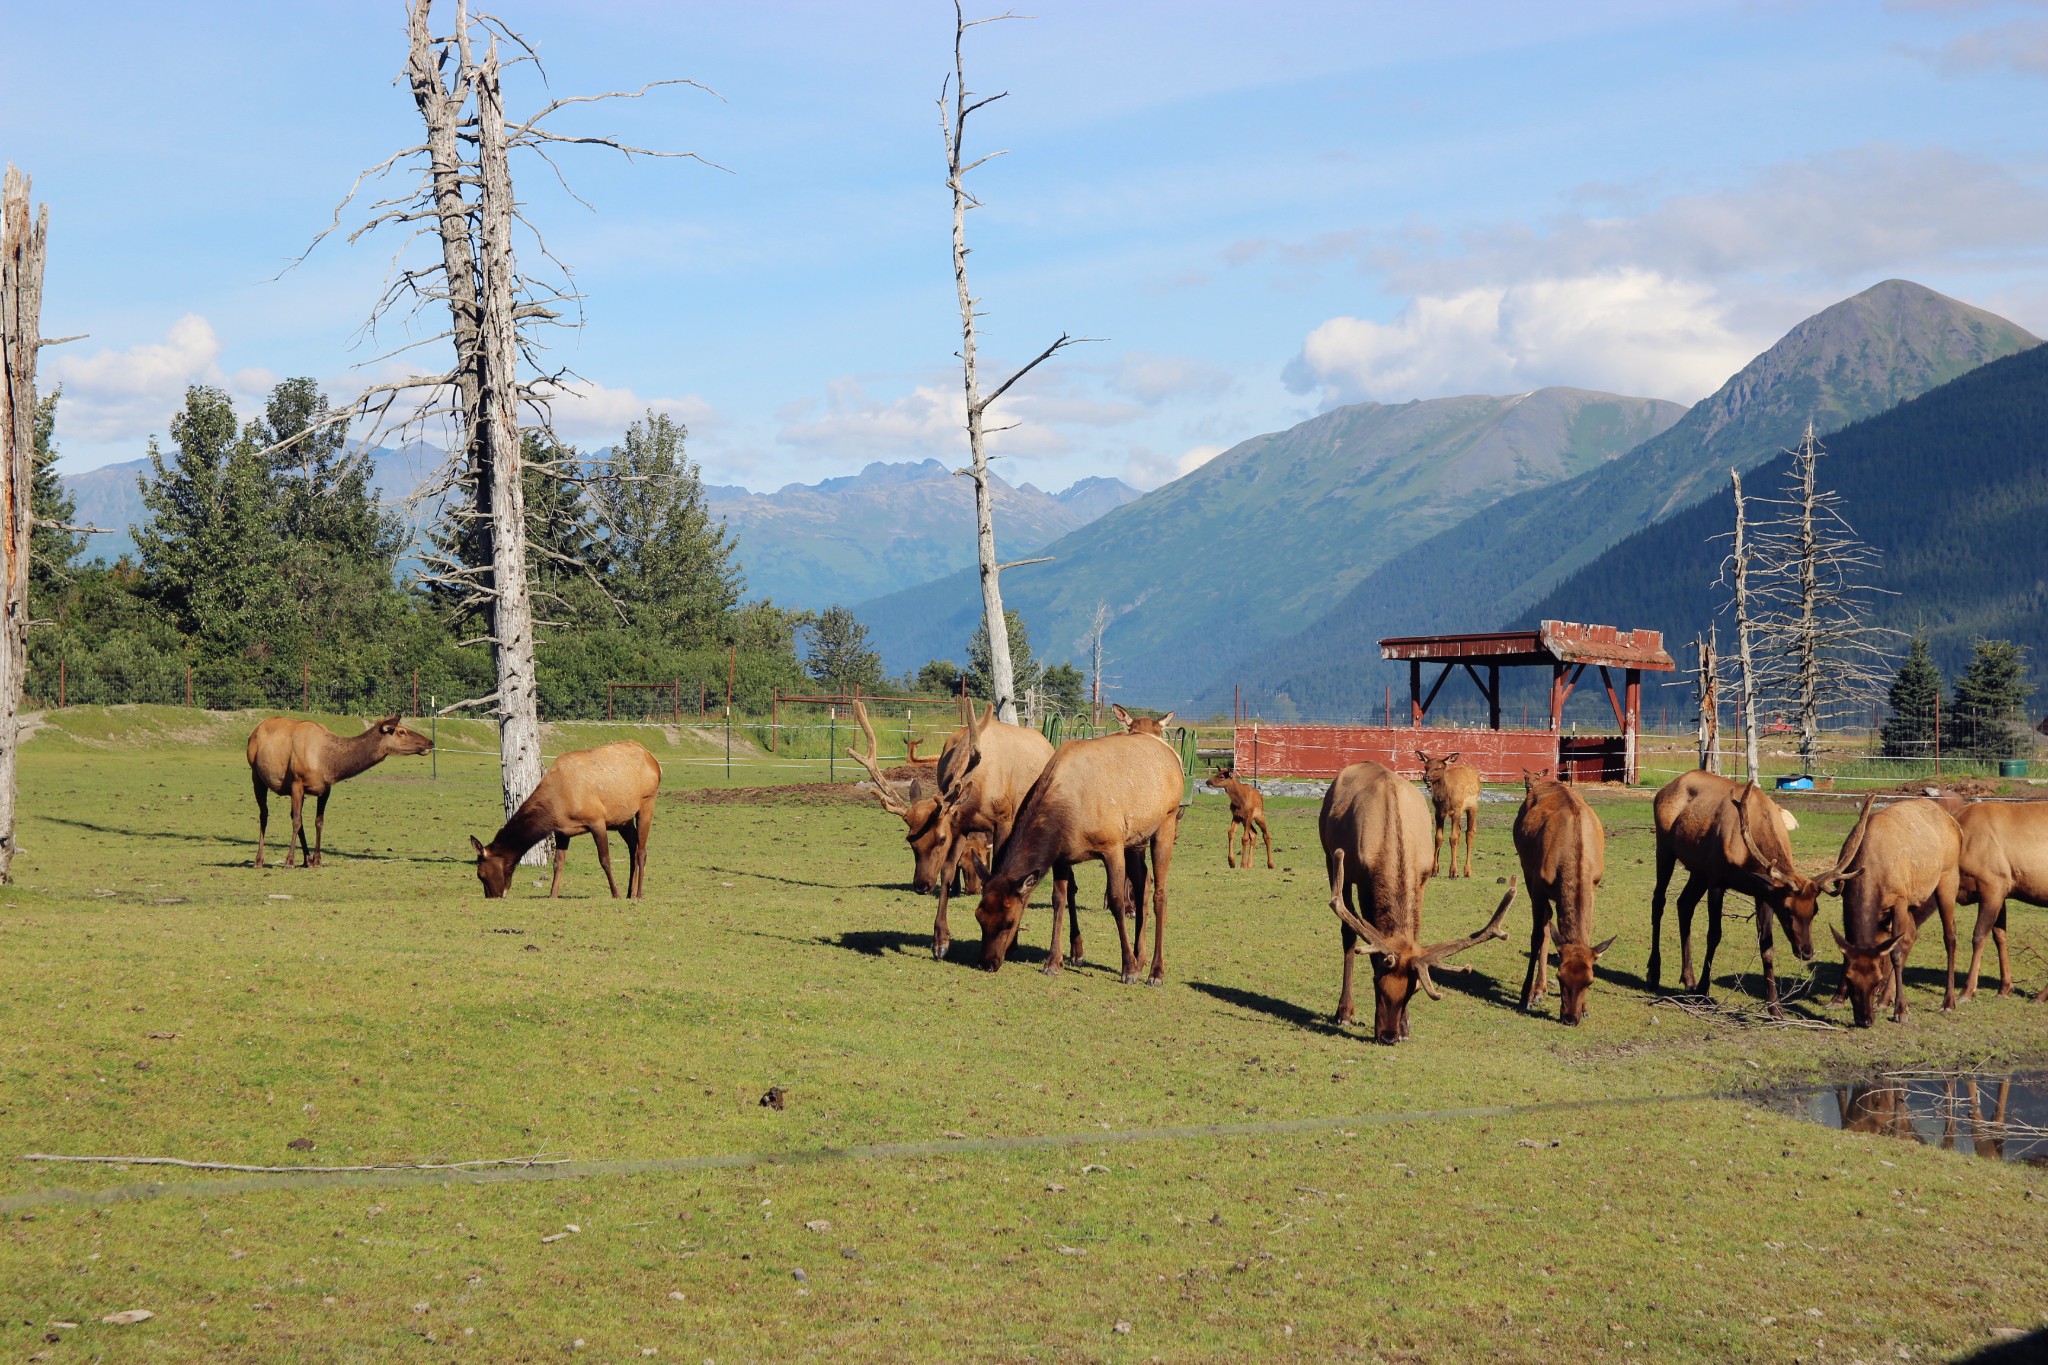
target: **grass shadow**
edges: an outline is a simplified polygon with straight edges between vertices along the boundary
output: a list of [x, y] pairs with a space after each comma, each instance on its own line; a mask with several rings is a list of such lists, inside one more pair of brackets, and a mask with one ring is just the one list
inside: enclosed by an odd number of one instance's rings
[[1511, 991], [1503, 980], [1494, 978], [1475, 968], [1464, 971], [1445, 972], [1440, 966], [1432, 971], [1431, 978], [1440, 989], [1461, 994], [1484, 1003], [1506, 1006], [1520, 1012], [1520, 991], [1518, 985]]
[[807, 880], [751, 870], [735, 869], [708, 864], [704, 870], [726, 876], [743, 877], [814, 889], [840, 891], [852, 889], [910, 889], [906, 887], [876, 887], [866, 883], [838, 883]]
[[[153, 841], [170, 839], [193, 843], [222, 845], [250, 850], [247, 858], [201, 864], [205, 866], [228, 868], [248, 868], [252, 866], [256, 840], [227, 835], [184, 832], [173, 830], [142, 830], [67, 817], [47, 816], [36, 817], [52, 823], [95, 833]], [[324, 850], [323, 857], [341, 860], [393, 863], [442, 864], [472, 864], [472, 858], [451, 855], [424, 857], [390, 853], [382, 854], [336, 850]], [[273, 836], [266, 843], [266, 853], [274, 855], [270, 866], [282, 869], [283, 841]], [[289, 822], [285, 826], [285, 838], [289, 838]]]
[[1190, 988], [1226, 1004], [1255, 1013], [1262, 1014], [1292, 1027], [1336, 1037], [1353, 1037], [1351, 1031], [1331, 1021], [1328, 1017], [1289, 1000], [1241, 988], [1208, 981], [1189, 981]]

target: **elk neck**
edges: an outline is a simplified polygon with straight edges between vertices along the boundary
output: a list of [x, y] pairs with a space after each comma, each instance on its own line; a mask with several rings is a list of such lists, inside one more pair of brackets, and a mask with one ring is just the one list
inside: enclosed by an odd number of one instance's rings
[[377, 727], [373, 726], [360, 734], [350, 737], [336, 737], [328, 747], [329, 781], [338, 781], [354, 776], [381, 762], [386, 755], [383, 750], [383, 737]]

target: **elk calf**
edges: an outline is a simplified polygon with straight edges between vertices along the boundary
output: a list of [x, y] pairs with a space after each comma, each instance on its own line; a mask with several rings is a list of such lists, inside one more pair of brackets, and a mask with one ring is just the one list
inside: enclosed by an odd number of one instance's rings
[[1481, 789], [1480, 775], [1475, 768], [1459, 763], [1460, 753], [1453, 752], [1438, 759], [1418, 749], [1415, 754], [1424, 764], [1424, 776], [1434, 810], [1435, 844], [1434, 858], [1439, 858], [1447, 829], [1450, 835], [1451, 863], [1443, 872], [1447, 878], [1457, 878], [1458, 822], [1462, 817], [1465, 856], [1464, 876], [1471, 877], [1471, 854]]
[[1516, 891], [1513, 880], [1489, 923], [1475, 935], [1428, 947], [1420, 945], [1423, 891], [1434, 869], [1434, 857], [1425, 855], [1429, 809], [1420, 792], [1379, 763], [1363, 762], [1343, 768], [1326, 794], [1318, 821], [1330, 882], [1330, 907], [1340, 920], [1343, 949], [1342, 987], [1335, 1018], [1340, 1024], [1353, 1020], [1353, 973], [1359, 941], [1372, 952], [1376, 1001], [1375, 1041], [1390, 1045], [1409, 1037], [1408, 1004], [1417, 987], [1433, 999], [1441, 998], [1431, 976], [1432, 969], [1447, 970], [1448, 959], [1481, 942], [1506, 936], [1501, 926]]
[[[1228, 797], [1231, 809], [1231, 824], [1227, 835], [1226, 860], [1228, 866], [1250, 868], [1254, 849], [1254, 829], [1263, 834], [1268, 868], [1274, 868], [1270, 831], [1263, 812], [1263, 795], [1254, 786], [1236, 779], [1233, 767], [1227, 767], [1208, 777], [1206, 785], [1224, 791]], [[1241, 828], [1243, 837], [1243, 859], [1239, 863], [1236, 854], [1238, 835]]]
[[1546, 993], [1547, 940], [1554, 940], [1558, 948], [1559, 1022], [1576, 1026], [1585, 1016], [1596, 961], [1613, 945], [1613, 937], [1595, 946], [1590, 944], [1596, 891], [1604, 876], [1604, 827], [1589, 805], [1571, 786], [1525, 774], [1526, 794], [1513, 827], [1513, 838], [1531, 901], [1532, 925], [1529, 966], [1523, 989], [1523, 1010], [1533, 1011]]
[[1963, 1000], [1974, 998], [1987, 937], [1995, 935], [1999, 962], [2000, 996], [2012, 994], [2012, 980], [2007, 953], [2005, 903], [2009, 898], [2036, 905], [2048, 905], [2048, 802], [1986, 802], [1965, 806], [1956, 817], [1962, 833], [1958, 900], [1979, 905]]
[[[247, 741], [246, 752], [259, 813], [259, 839], [253, 866], [264, 867], [269, 794], [289, 795], [294, 840], [307, 868], [321, 866], [325, 810], [333, 784], [359, 774], [392, 755], [417, 756], [433, 749], [430, 739], [400, 724], [396, 712], [370, 724], [359, 736], [340, 737], [315, 722], [276, 717], [260, 722]], [[303, 801], [308, 794], [316, 797], [315, 838], [309, 851], [303, 829]], [[293, 866], [294, 848], [288, 843], [286, 867]]]
[[627, 844], [630, 859], [628, 896], [642, 898], [648, 846], [661, 776], [660, 764], [648, 750], [635, 742], [623, 741], [592, 749], [561, 754], [533, 792], [487, 846], [471, 836], [478, 876], [487, 899], [503, 898], [520, 859], [539, 839], [554, 837], [553, 875], [549, 897], [558, 897], [566, 852], [573, 835], [591, 834], [614, 900], [620, 896], [609, 855], [608, 832], [616, 829]]
[[1870, 1027], [1876, 1006], [1889, 992], [1893, 1001], [1892, 1021], [1903, 1022], [1907, 1012], [1903, 982], [1904, 969], [1921, 923], [1938, 909], [1942, 917], [1947, 953], [1947, 987], [1943, 1010], [1955, 1008], [1956, 906], [1962, 832], [1954, 819], [1932, 801], [1916, 797], [1873, 812], [1871, 796], [1845, 843], [1835, 873], [1826, 879], [1827, 889], [1842, 888], [1844, 930], [1833, 935], [1844, 956], [1842, 985], [1836, 998], [1849, 997], [1856, 1027]]

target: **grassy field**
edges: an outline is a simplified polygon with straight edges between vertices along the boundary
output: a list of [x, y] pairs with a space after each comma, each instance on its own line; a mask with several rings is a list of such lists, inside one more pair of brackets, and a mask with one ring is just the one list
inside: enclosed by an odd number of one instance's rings
[[[1102, 962], [1114, 939], [1094, 867], [1080, 873], [1091, 962], [1046, 979], [1044, 899], [999, 976], [928, 958], [931, 901], [911, 895], [900, 823], [854, 797], [808, 790], [728, 793], [716, 737], [647, 731], [668, 771], [644, 902], [611, 902], [587, 840], [576, 846], [558, 903], [522, 874], [511, 900], [482, 900], [465, 843], [499, 823], [488, 732], [444, 723], [438, 781], [425, 760], [395, 760], [338, 789], [320, 872], [251, 869], [255, 827], [241, 747], [248, 720], [147, 709], [63, 712], [25, 747], [17, 884], [0, 889], [0, 1351], [13, 1360], [679, 1359], [684, 1360], [1883, 1360], [1949, 1358], [2048, 1319], [2048, 1173], [1799, 1124], [1732, 1097], [1746, 1090], [1905, 1065], [2001, 1067], [2048, 1062], [2048, 1006], [1984, 996], [1951, 1016], [1939, 1012], [1939, 934], [1916, 954], [1909, 1023], [1857, 1033], [1694, 1019], [1643, 994], [1651, 874], [1648, 801], [1601, 793], [1611, 848], [1599, 928], [1620, 933], [1581, 1029], [1518, 1013], [1526, 909], [1439, 1002], [1416, 1002], [1413, 1042], [1393, 1050], [1328, 1024], [1341, 964], [1308, 801], [1271, 803], [1280, 872], [1226, 870], [1222, 802], [1199, 799], [1174, 862], [1165, 987], [1121, 987]], [[543, 1156], [574, 1164], [469, 1175], [286, 1177], [25, 1162], [20, 1153], [153, 1155], [261, 1165], [355, 1165]], [[1445, 937], [1482, 923], [1513, 868], [1508, 805], [1485, 805], [1474, 880], [1431, 885], [1428, 924]], [[1730, 923], [1718, 989], [1731, 1004], [1756, 987], [1753, 931]], [[1814, 808], [1793, 843], [1808, 864], [1832, 855], [1854, 811]], [[2015, 942], [2048, 947], [2048, 911], [2012, 908]], [[765, 787], [793, 770], [743, 762], [733, 787]], [[554, 737], [565, 748], [627, 733], [590, 725]], [[971, 905], [959, 905], [954, 930], [972, 950]], [[2021, 957], [2023, 988], [2040, 985], [2042, 959]], [[134, 1326], [99, 1321], [127, 1308], [156, 1315]]]

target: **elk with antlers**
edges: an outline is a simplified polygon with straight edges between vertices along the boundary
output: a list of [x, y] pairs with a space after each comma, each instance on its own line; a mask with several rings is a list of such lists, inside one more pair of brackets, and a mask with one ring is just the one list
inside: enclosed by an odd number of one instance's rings
[[1825, 891], [1838, 889], [1843, 901], [1843, 931], [1832, 931], [1844, 958], [1842, 980], [1835, 1001], [1848, 997], [1856, 1027], [1869, 1027], [1887, 992], [1893, 1000], [1893, 1022], [1903, 1022], [1907, 1012], [1903, 982], [1904, 969], [1920, 925], [1938, 909], [1942, 917], [1947, 953], [1947, 987], [1943, 1010], [1955, 1008], [1956, 907], [1962, 835], [1956, 820], [1932, 801], [1917, 797], [1872, 812], [1873, 796], [1867, 797], [1856, 825], [1846, 839], [1836, 869], [1824, 883]]
[[1548, 941], [1554, 940], [1558, 950], [1559, 1022], [1576, 1026], [1585, 1016], [1596, 961], [1613, 945], [1613, 937], [1597, 945], [1590, 944], [1596, 892], [1604, 876], [1605, 828], [1588, 803], [1569, 786], [1533, 773], [1525, 773], [1526, 794], [1513, 827], [1513, 840], [1525, 876], [1532, 909], [1530, 960], [1523, 993], [1523, 1010], [1532, 1012], [1547, 992]]
[[1461, 755], [1458, 751], [1437, 758], [1417, 749], [1416, 755], [1424, 764], [1423, 778], [1429, 790], [1434, 814], [1435, 840], [1434, 858], [1439, 858], [1447, 829], [1450, 837], [1451, 862], [1444, 872], [1447, 878], [1457, 878], [1458, 824], [1462, 818], [1464, 845], [1464, 877], [1471, 877], [1471, 854], [1481, 789], [1481, 779], [1477, 770], [1459, 762]]
[[[1054, 754], [1051, 743], [1035, 729], [997, 721], [994, 703], [977, 722], [970, 714], [956, 747], [951, 739], [940, 761], [937, 836], [946, 851], [939, 873], [932, 951], [935, 959], [943, 961], [950, 947], [949, 902], [956, 868], [978, 869], [985, 865], [969, 836], [985, 835], [994, 860], [998, 862], [1028, 794]], [[1080, 956], [1077, 933], [1075, 955]]]
[[1996, 935], [2001, 997], [2012, 994], [2012, 980], [2007, 952], [2005, 904], [2009, 898], [2036, 905], [2048, 905], [2048, 802], [1982, 802], [1965, 807], [1955, 815], [1962, 832], [1958, 901], [1979, 905], [1963, 1000], [1974, 998], [1987, 937]]
[[1442, 998], [1431, 976], [1432, 970], [1449, 971], [1448, 959], [1480, 943], [1507, 936], [1501, 926], [1516, 892], [1513, 879], [1489, 923], [1473, 936], [1425, 947], [1420, 944], [1423, 892], [1434, 870], [1434, 856], [1423, 856], [1430, 814], [1421, 793], [1382, 764], [1364, 761], [1344, 768], [1327, 791], [1318, 820], [1330, 881], [1330, 907], [1340, 920], [1343, 946], [1343, 984], [1335, 1018], [1340, 1024], [1352, 1021], [1354, 965], [1360, 939], [1372, 954], [1376, 1000], [1375, 1041], [1390, 1045], [1409, 1037], [1408, 1005], [1417, 988], [1436, 1000]]
[[[977, 917], [983, 930], [983, 968], [998, 970], [1016, 936], [1032, 889], [1048, 870], [1054, 872], [1052, 943], [1046, 974], [1060, 973], [1062, 928], [1072, 901], [1074, 864], [1091, 858], [1103, 861], [1109, 882], [1105, 901], [1116, 920], [1122, 951], [1122, 981], [1137, 982], [1142, 951], [1148, 851], [1153, 902], [1153, 952], [1148, 985], [1162, 982], [1168, 874], [1176, 835], [1184, 777], [1177, 753], [1159, 736], [1137, 731], [1069, 742], [1060, 746], [1031, 789], [1006, 840], [999, 842], [995, 864], [986, 871]], [[1074, 957], [1080, 957], [1077, 911]]]
[[[1227, 766], [1208, 778], [1206, 785], [1224, 791], [1229, 799], [1231, 810], [1231, 824], [1227, 835], [1226, 862], [1231, 867], [1250, 868], [1254, 850], [1254, 829], [1263, 834], [1268, 868], [1274, 868], [1270, 831], [1264, 815], [1262, 793], [1255, 787], [1236, 778], [1233, 766]], [[1237, 860], [1237, 840], [1242, 829], [1242, 862]]]
[[[365, 771], [392, 755], [417, 756], [433, 750], [429, 738], [400, 724], [400, 716], [395, 713], [370, 723], [360, 735], [342, 738], [316, 722], [274, 716], [258, 725], [247, 742], [246, 754], [259, 813], [259, 837], [254, 866], [264, 868], [269, 794], [288, 795], [296, 850], [288, 843], [286, 866], [291, 868], [295, 851], [302, 856], [307, 869], [321, 866], [325, 808], [334, 784]], [[309, 851], [303, 829], [303, 801], [308, 794], [316, 797], [315, 838]]]
[[[877, 738], [863, 702], [854, 701], [854, 713], [866, 741], [866, 754], [850, 748], [846, 752], [866, 769], [880, 808], [901, 819], [906, 827], [905, 839], [914, 856], [912, 887], [919, 896], [937, 891], [941, 876], [948, 878], [951, 888], [974, 893], [980, 889], [967, 853], [988, 851], [988, 834], [975, 831], [962, 837], [967, 841], [963, 855], [955, 856], [950, 825], [942, 818], [941, 799], [937, 792], [926, 794], [917, 779], [906, 783], [891, 782], [879, 769]], [[936, 762], [934, 781], [943, 791], [946, 776], [955, 774], [965, 760], [961, 746], [966, 734], [965, 726], [948, 737]]]
[[[1797, 959], [1813, 960], [1812, 925], [1825, 879], [1807, 878], [1795, 867], [1786, 835], [1787, 816], [1752, 780], [1745, 786], [1717, 774], [1696, 770], [1671, 781], [1654, 797], [1656, 868], [1648, 978], [1654, 989], [1661, 981], [1661, 929], [1668, 887], [1675, 866], [1683, 863], [1689, 875], [1678, 896], [1678, 927], [1682, 956], [1681, 991], [1710, 993], [1713, 958], [1720, 940], [1724, 896], [1730, 891], [1755, 898], [1755, 921], [1770, 1013], [1780, 1016], [1771, 923], [1777, 918]], [[1690, 933], [1693, 912], [1704, 893], [1707, 899], [1708, 919], [1704, 959], [1697, 977], [1694, 972]]]
[[651, 827], [661, 778], [660, 764], [645, 747], [627, 740], [593, 749], [562, 754], [488, 846], [471, 836], [478, 876], [488, 900], [504, 897], [517, 863], [534, 844], [552, 835], [554, 843], [553, 874], [549, 897], [558, 897], [567, 847], [575, 834], [591, 834], [614, 900], [620, 896], [609, 855], [608, 831], [617, 830], [629, 850], [629, 898], [642, 898]]

